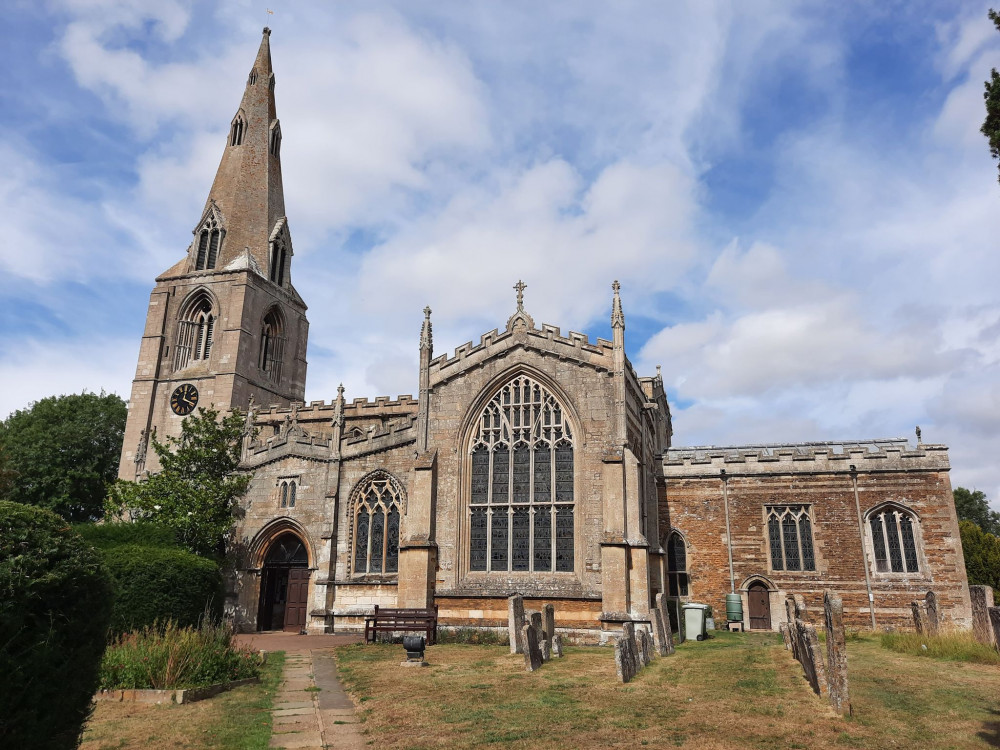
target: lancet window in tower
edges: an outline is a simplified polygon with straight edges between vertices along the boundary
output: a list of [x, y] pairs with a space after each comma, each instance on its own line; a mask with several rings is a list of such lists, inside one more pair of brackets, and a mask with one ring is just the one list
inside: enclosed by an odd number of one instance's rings
[[910, 513], [900, 508], [892, 506], [882, 508], [869, 516], [868, 520], [876, 572], [883, 573], [915, 573], [919, 571], [916, 541], [916, 520]]
[[271, 243], [269, 262], [269, 279], [280, 286], [283, 285], [284, 277], [284, 272], [287, 256], [284, 242], [279, 239]]
[[197, 249], [195, 261], [195, 270], [210, 270], [216, 267], [222, 242], [224, 238], [225, 232], [219, 225], [215, 217], [211, 215], [197, 235]]
[[256, 82], [258, 77], [257, 73], [256, 68], [253, 68], [250, 73], [248, 79], [248, 86], [253, 86]]
[[246, 130], [246, 121], [241, 112], [234, 119], [231, 124], [230, 145], [233, 146], [241, 146], [243, 142]]
[[174, 370], [180, 370], [197, 360], [208, 360], [212, 346], [215, 320], [212, 302], [207, 292], [202, 291], [190, 299], [183, 309], [178, 325], [178, 333], [175, 353]]
[[552, 393], [528, 376], [519, 375], [500, 389], [485, 407], [475, 424], [468, 457], [471, 480], [469, 500], [470, 571], [569, 572], [574, 571], [574, 445], [572, 432], [563, 407]]
[[283, 350], [284, 342], [282, 318], [277, 308], [272, 308], [265, 317], [262, 328], [261, 339], [260, 368], [272, 382], [280, 382]]
[[269, 141], [269, 150], [272, 155], [278, 157], [280, 152], [281, 136], [280, 124], [276, 120], [271, 127]]
[[382, 574], [394, 574], [398, 572], [399, 556], [399, 537], [402, 506], [402, 492], [398, 484], [387, 472], [379, 470], [363, 480], [355, 491], [352, 507], [353, 530], [351, 563], [353, 575]]

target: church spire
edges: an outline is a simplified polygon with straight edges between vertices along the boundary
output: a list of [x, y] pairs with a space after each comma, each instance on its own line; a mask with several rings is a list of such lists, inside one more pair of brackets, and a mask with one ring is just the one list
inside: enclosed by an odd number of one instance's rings
[[[206, 268], [223, 268], [249, 250], [252, 259], [260, 269], [269, 269], [271, 262], [270, 244], [283, 232], [285, 215], [280, 158], [281, 133], [276, 111], [274, 90], [275, 86], [269, 43], [271, 31], [265, 26], [259, 49], [249, 74], [241, 102], [231, 122], [222, 158], [205, 206], [201, 222], [196, 229], [196, 246], [202, 225], [214, 218], [224, 232], [216, 263]], [[282, 283], [287, 274], [283, 268], [280, 274], [265, 270], [275, 282]]]

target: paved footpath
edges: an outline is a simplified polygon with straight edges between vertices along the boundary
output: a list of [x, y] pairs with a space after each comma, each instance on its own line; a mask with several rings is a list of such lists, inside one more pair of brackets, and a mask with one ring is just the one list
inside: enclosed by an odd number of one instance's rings
[[[286, 656], [281, 683], [276, 694], [272, 711], [272, 733], [270, 747], [300, 750], [361, 750], [367, 746], [358, 728], [354, 704], [344, 691], [338, 679], [332, 650], [328, 648], [285, 648]], [[268, 636], [255, 638], [255, 646], [262, 647]], [[268, 650], [280, 650], [276, 646], [285, 644], [267, 643]], [[319, 642], [314, 636], [315, 645], [334, 645]], [[300, 638], [298, 642], [287, 646], [304, 645]]]

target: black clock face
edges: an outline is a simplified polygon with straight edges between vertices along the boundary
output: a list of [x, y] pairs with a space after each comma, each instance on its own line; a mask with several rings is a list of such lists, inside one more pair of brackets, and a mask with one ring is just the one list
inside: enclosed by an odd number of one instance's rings
[[197, 405], [199, 396], [197, 388], [191, 384], [184, 384], [177, 387], [172, 394], [170, 400], [170, 405], [173, 412], [178, 415], [185, 416], [191, 413]]

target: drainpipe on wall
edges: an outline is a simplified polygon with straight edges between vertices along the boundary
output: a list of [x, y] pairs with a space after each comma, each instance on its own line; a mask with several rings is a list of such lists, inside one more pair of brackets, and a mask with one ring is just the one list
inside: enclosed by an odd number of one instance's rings
[[720, 473], [723, 489], [726, 524], [729, 571], [730, 577], [731, 589], [730, 593], [735, 593], [735, 583], [730, 522], [728, 503], [728, 478], [725, 469], [721, 469]]
[[851, 463], [850, 468], [854, 497], [855, 499], [860, 538], [864, 560], [864, 570], [866, 586], [868, 596], [872, 628], [876, 629], [876, 623], [874, 603], [874, 597], [869, 574], [869, 561], [867, 545], [865, 543], [864, 525], [860, 507], [857, 479], [857, 470], [855, 465]]

